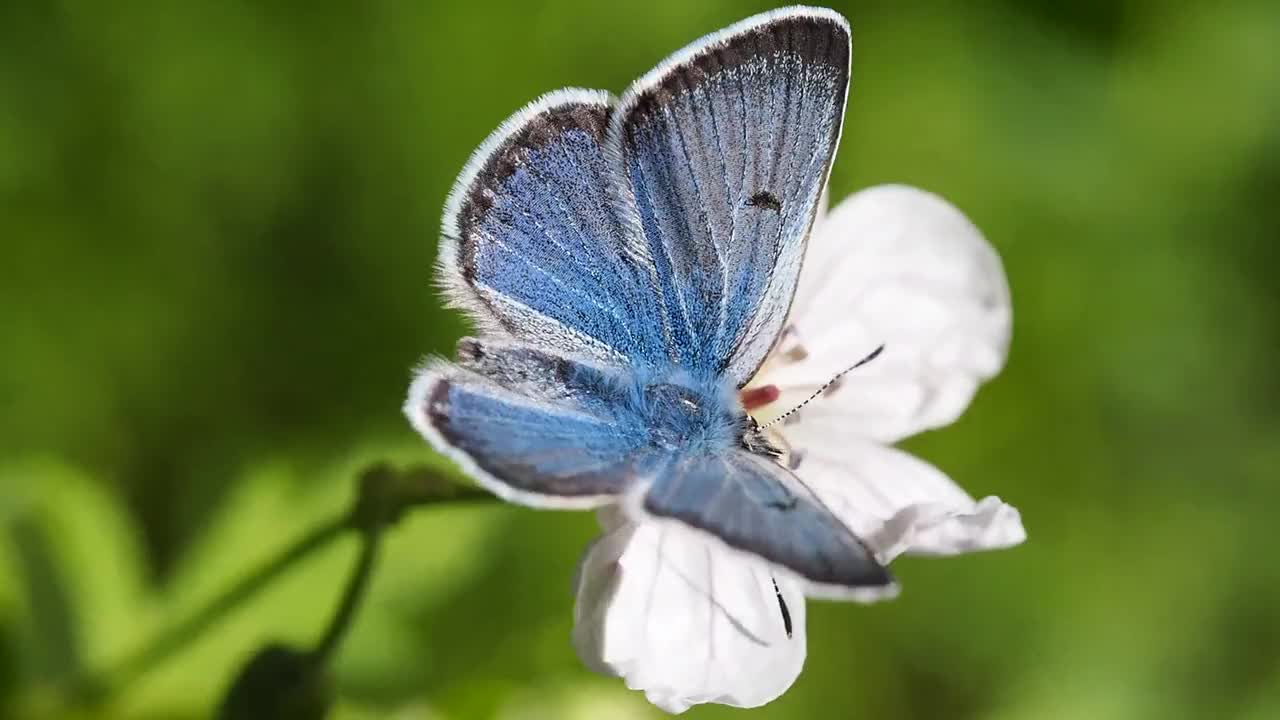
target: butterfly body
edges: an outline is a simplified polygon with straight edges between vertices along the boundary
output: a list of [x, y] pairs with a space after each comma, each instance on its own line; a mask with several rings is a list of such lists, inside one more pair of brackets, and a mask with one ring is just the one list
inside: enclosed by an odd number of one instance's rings
[[849, 74], [849, 29], [841, 15], [822, 9], [791, 8], [751, 18], [681, 50], [616, 98], [600, 91], [562, 90], [543, 97], [509, 119], [473, 154], [446, 206], [438, 278], [449, 300], [473, 319], [480, 334], [460, 343], [456, 362], [431, 361], [416, 376], [405, 410], [417, 429], [484, 486], [513, 501], [543, 507], [588, 508], [621, 503], [635, 518], [685, 524], [832, 594], [892, 581], [867, 549], [779, 459], [780, 452], [743, 408], [739, 395], [777, 340], [790, 306], [808, 235], [838, 142]]
[[697, 379], [677, 369], [670, 368], [663, 374], [646, 380], [635, 375], [632, 396], [634, 403], [628, 409], [641, 424], [649, 428], [651, 445], [655, 448], [694, 453], [718, 452], [731, 447], [745, 414], [735, 414], [730, 399], [734, 391], [712, 378]]

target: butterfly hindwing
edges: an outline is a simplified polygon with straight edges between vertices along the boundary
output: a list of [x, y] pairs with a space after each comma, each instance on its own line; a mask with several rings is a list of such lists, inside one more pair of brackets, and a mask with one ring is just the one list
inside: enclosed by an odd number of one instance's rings
[[784, 567], [820, 588], [875, 587], [890, 585], [893, 579], [861, 541], [788, 470], [767, 458], [739, 449], [722, 454], [679, 458], [651, 483], [641, 500], [644, 513], [661, 518], [673, 519], [718, 537], [729, 546], [747, 552]]
[[437, 361], [418, 371], [405, 410], [414, 426], [439, 449], [455, 458], [468, 473], [500, 497], [530, 505], [575, 508], [596, 507], [629, 490], [637, 477], [646, 476], [656, 457], [647, 444], [648, 429], [618, 408], [623, 406], [613, 400], [613, 369], [597, 367], [524, 345], [502, 343], [490, 346], [475, 340], [464, 340], [460, 345], [460, 364]]
[[671, 356], [680, 364], [724, 373], [741, 385], [749, 380], [771, 347], [787, 315], [801, 263], [806, 238], [838, 143], [849, 77], [850, 42], [846, 21], [834, 12], [815, 9], [792, 9], [758, 16], [710, 36], [677, 53], [626, 91], [610, 121], [608, 140], [622, 185], [623, 208], [636, 214], [628, 224], [641, 226]]

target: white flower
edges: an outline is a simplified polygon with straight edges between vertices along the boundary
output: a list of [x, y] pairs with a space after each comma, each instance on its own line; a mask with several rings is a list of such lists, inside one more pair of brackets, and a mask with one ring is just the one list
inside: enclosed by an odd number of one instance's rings
[[[858, 193], [815, 222], [790, 319], [778, 346], [744, 394], [744, 403], [762, 423], [796, 405], [846, 367], [883, 343], [881, 356], [844, 377], [807, 406], [777, 425], [797, 475], [886, 563], [902, 553], [943, 555], [1016, 545], [1026, 538], [1017, 510], [992, 496], [976, 502], [935, 467], [886, 445], [957, 419], [981, 383], [998, 373], [1005, 361], [1011, 326], [1010, 298], [999, 258], [977, 230], [957, 209], [934, 195], [906, 186], [881, 186]], [[616, 507], [600, 512], [604, 533], [587, 551], [578, 572], [574, 643], [585, 664], [598, 671], [620, 676], [664, 710], [677, 713], [701, 702], [753, 708], [780, 696], [798, 676], [806, 655], [804, 591], [796, 581], [772, 574], [767, 564], [674, 524], [633, 523]]]

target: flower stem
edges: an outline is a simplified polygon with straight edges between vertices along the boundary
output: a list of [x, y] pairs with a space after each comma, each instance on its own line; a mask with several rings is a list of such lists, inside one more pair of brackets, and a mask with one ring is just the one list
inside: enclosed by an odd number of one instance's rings
[[113, 668], [101, 673], [85, 675], [72, 683], [73, 696], [82, 702], [98, 703], [121, 691], [192, 644], [218, 623], [292, 568], [328, 545], [349, 530], [358, 530], [362, 538], [361, 552], [335, 615], [311, 654], [312, 660], [319, 666], [323, 665], [339, 645], [365, 593], [378, 553], [382, 530], [396, 522], [406, 511], [427, 505], [492, 500], [493, 496], [476, 488], [456, 485], [449, 477], [429, 467], [413, 467], [397, 471], [384, 463], [367, 468], [359, 477], [357, 496], [351, 509], [322, 523], [295, 541], [274, 558], [261, 565], [188, 617], [162, 632]]
[[317, 665], [322, 666], [328, 661], [347, 632], [371, 579], [381, 542], [382, 533], [379, 528], [364, 530], [361, 534], [361, 549], [354, 568], [349, 578], [339, 605], [324, 633], [311, 653], [312, 661]]
[[204, 634], [207, 630], [273, 582], [294, 566], [328, 545], [348, 528], [348, 515], [344, 515], [326, 521], [296, 540], [277, 556], [249, 573], [186, 619], [163, 631], [146, 645], [97, 678], [85, 678], [79, 684], [83, 694], [93, 701], [120, 691], [167, 660]]

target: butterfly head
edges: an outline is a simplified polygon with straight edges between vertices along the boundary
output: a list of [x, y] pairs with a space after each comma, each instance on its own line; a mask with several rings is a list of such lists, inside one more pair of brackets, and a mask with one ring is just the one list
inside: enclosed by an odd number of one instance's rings
[[740, 422], [741, 431], [739, 443], [747, 451], [777, 459], [783, 458], [784, 450], [777, 445], [771, 438], [767, 429], [754, 419], [751, 415], [744, 413]]

